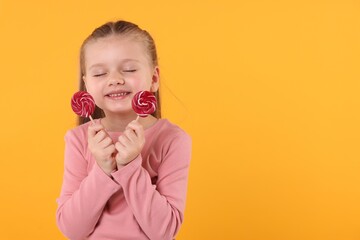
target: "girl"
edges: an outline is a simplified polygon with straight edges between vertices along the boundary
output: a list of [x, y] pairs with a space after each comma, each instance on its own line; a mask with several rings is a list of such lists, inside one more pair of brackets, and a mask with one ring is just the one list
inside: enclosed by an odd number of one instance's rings
[[96, 29], [82, 44], [80, 54], [81, 80], [81, 88], [87, 90], [94, 98], [97, 108], [94, 114], [96, 125], [80, 119], [80, 125], [65, 134], [65, 161], [63, 185], [60, 196], [57, 200], [57, 225], [66, 236], [73, 240], [95, 239], [99, 240], [134, 239], [156, 239], [160, 240], [173, 239], [183, 222], [190, 156], [191, 146], [191, 139], [183, 130], [164, 119], [160, 119], [160, 108], [152, 115], [135, 120], [137, 116], [131, 106], [131, 100], [135, 93], [142, 90], [150, 91], [159, 97], [159, 70], [155, 45], [151, 36], [135, 24], [124, 21], [106, 23]]

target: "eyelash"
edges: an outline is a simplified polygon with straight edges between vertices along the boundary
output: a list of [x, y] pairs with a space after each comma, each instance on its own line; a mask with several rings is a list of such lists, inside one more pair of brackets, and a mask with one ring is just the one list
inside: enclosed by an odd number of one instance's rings
[[[123, 70], [123, 72], [128, 73], [132, 73], [138, 71], [135, 69], [131, 69], [129, 70]], [[96, 74], [92, 76], [94, 77], [100, 77], [105, 75], [108, 73], [100, 73], [102, 74]]]
[[106, 73], [100, 73], [102, 74], [96, 74], [92, 76], [94, 77], [100, 77], [106, 75]]

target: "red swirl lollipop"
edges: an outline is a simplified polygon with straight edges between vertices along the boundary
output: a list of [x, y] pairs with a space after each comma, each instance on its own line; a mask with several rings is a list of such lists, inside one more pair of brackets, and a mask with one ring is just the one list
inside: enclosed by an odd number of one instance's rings
[[88, 92], [82, 91], [77, 91], [73, 96], [71, 100], [71, 106], [73, 111], [78, 115], [82, 117], [88, 117], [93, 121], [92, 117], [91, 116], [93, 113], [95, 109], [95, 103], [93, 98]]
[[135, 112], [141, 117], [145, 117], [155, 112], [157, 104], [157, 102], [156, 98], [151, 92], [147, 91], [141, 91], [137, 93], [136, 93], [133, 98], [132, 101], [132, 107]]

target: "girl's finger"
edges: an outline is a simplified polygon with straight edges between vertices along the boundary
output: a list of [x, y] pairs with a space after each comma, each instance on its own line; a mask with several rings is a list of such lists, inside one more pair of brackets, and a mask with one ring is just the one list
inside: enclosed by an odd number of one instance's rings
[[118, 142], [115, 144], [115, 148], [118, 152], [122, 152], [123, 150], [124, 148], [125, 150], [125, 146], [122, 144], [124, 143]]
[[95, 141], [99, 143], [105, 139], [106, 137], [107, 139], [107, 133], [103, 130], [99, 130], [101, 131], [97, 132], [95, 136], [93, 137]]
[[131, 142], [129, 138], [124, 134], [122, 135], [118, 138], [118, 142], [122, 143], [124, 146], [129, 146], [127, 145], [131, 144]]
[[110, 145], [105, 148], [104, 147], [104, 152], [110, 155], [111, 155], [115, 152], [116, 148], [115, 150], [115, 145], [114, 144], [110, 144]]
[[110, 137], [105, 137], [104, 139], [99, 142], [99, 146], [103, 148], [105, 148], [113, 144], [112, 139], [108, 138]]
[[142, 125], [136, 121], [133, 121], [129, 123], [127, 127], [128, 129], [132, 129], [139, 138], [143, 138], [144, 136], [144, 130]]
[[100, 130], [104, 129], [104, 128], [101, 124], [97, 123], [93, 125], [90, 125], [88, 128], [88, 134], [90, 137], [94, 137]]
[[124, 131], [124, 135], [128, 138], [130, 142], [135, 142], [137, 139], [138, 138], [134, 130], [130, 129]]

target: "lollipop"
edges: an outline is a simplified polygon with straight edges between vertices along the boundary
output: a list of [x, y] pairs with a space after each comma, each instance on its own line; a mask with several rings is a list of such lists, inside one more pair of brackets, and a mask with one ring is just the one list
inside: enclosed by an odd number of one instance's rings
[[95, 103], [93, 97], [88, 93], [84, 91], [77, 91], [73, 96], [71, 100], [71, 106], [73, 111], [78, 115], [82, 117], [89, 117], [92, 122], [94, 123], [94, 122], [91, 116], [93, 113], [95, 109]]
[[138, 117], [145, 117], [155, 112], [157, 103], [156, 97], [150, 92], [148, 91], [141, 91], [137, 93], [136, 93], [133, 98], [132, 101], [132, 107], [134, 111], [138, 114]]

